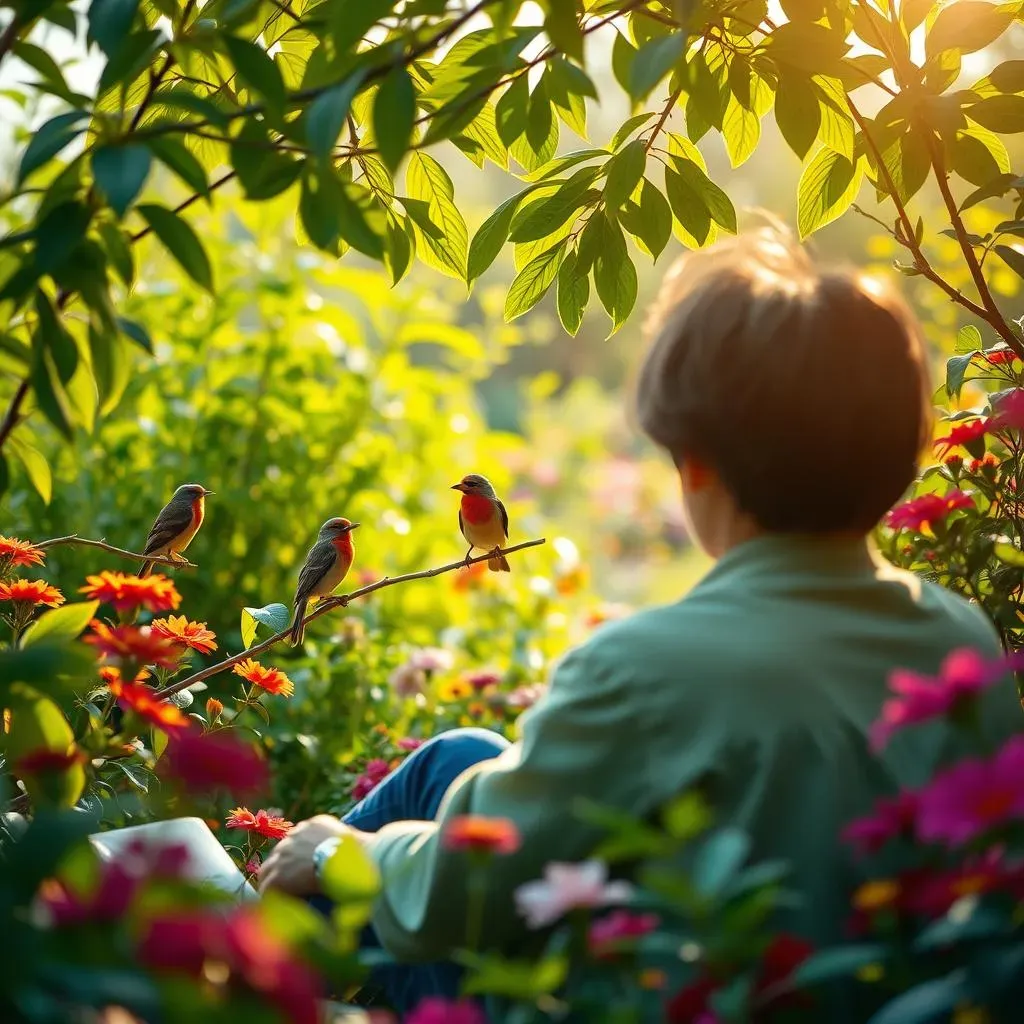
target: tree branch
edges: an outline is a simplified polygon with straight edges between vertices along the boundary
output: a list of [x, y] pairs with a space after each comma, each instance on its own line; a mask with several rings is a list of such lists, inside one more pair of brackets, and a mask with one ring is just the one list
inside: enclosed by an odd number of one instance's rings
[[653, 128], [649, 137], [644, 145], [644, 150], [645, 154], [649, 154], [658, 136], [663, 129], [672, 111], [675, 107], [683, 91], [683, 87], [681, 86], [669, 95], [667, 102]]
[[97, 540], [82, 538], [75, 534], [49, 539], [34, 544], [35, 547], [43, 549], [64, 545], [86, 546], [100, 549], [109, 553], [134, 561], [148, 561], [178, 568], [197, 568], [196, 565], [186, 560], [180, 560], [164, 556], [146, 555], [113, 546], [102, 540]]
[[[210, 184], [208, 192], [212, 192], [232, 180], [237, 176], [237, 171], [228, 172], [216, 181]], [[174, 209], [174, 213], [179, 213], [188, 208], [204, 196], [202, 193], [195, 193], [190, 197], [177, 205]], [[152, 229], [148, 226], [130, 236], [130, 242], [134, 244], [142, 239], [151, 233]]]
[[[436, 568], [415, 572], [392, 578], [387, 577], [347, 594], [327, 599], [321, 602], [303, 620], [304, 625], [339, 607], [346, 607], [351, 601], [384, 588], [407, 582], [430, 578], [494, 558], [495, 551], [469, 559], [462, 559]], [[166, 698], [185, 689], [198, 682], [227, 670], [237, 663], [262, 653], [289, 636], [291, 632], [289, 628], [240, 653], [199, 671], [158, 691], [157, 697]], [[520, 543], [503, 549], [499, 553], [506, 555], [547, 543], [545, 537]]]
[[28, 394], [30, 382], [27, 375], [19, 384], [9, 404], [8, 408], [0, 425], [0, 450], [19, 421], [20, 409]]
[[18, 14], [14, 13], [11, 20], [0, 36], [0, 61], [4, 58], [11, 49], [17, 40], [21, 25]]

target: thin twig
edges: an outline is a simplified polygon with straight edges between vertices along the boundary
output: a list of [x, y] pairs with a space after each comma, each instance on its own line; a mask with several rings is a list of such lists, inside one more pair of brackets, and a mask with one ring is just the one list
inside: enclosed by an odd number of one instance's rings
[[[237, 176], [237, 172], [231, 170], [209, 186], [208, 192], [212, 192], [226, 184]], [[196, 193], [173, 208], [175, 213], [180, 213], [205, 196], [201, 193]], [[129, 239], [131, 243], [136, 243], [151, 233], [152, 228], [148, 226], [131, 235]]]
[[[547, 543], [545, 538], [538, 538], [468, 559], [463, 559], [435, 568], [382, 579], [350, 593], [321, 601], [303, 620], [304, 625], [339, 607], [345, 607], [352, 601], [384, 588], [407, 582], [430, 578], [490, 559], [498, 554], [506, 555]], [[198, 682], [227, 670], [237, 663], [261, 653], [288, 637], [292, 631], [290, 627], [276, 634], [264, 641], [240, 653], [199, 671], [158, 691], [156, 696], [166, 698], [185, 689]]]
[[7, 54], [17, 40], [18, 34], [22, 26], [21, 19], [16, 12], [0, 37], [0, 61]]
[[672, 111], [675, 107], [683, 91], [683, 87], [680, 86], [670, 94], [658, 120], [654, 126], [649, 137], [644, 145], [644, 150], [645, 154], [649, 154], [658, 136], [663, 129]]
[[27, 376], [20, 383], [11, 400], [2, 422], [0, 422], [0, 448], [2, 448], [8, 437], [19, 421], [20, 409], [28, 394], [30, 382]]
[[198, 568], [195, 564], [183, 559], [176, 559], [164, 556], [148, 555], [137, 553], [113, 546], [102, 540], [97, 540], [82, 538], [75, 534], [44, 540], [33, 545], [38, 548], [44, 549], [61, 545], [70, 545], [94, 547], [130, 560], [140, 562], [147, 561], [178, 568]]

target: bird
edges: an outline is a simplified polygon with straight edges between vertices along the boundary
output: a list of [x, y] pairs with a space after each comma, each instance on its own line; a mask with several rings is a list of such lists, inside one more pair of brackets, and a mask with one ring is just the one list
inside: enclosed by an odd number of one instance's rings
[[[157, 517], [148, 536], [143, 552], [144, 556], [168, 557], [176, 561], [185, 561], [181, 554], [187, 547], [203, 523], [205, 514], [205, 498], [215, 493], [198, 484], [191, 483], [179, 486]], [[151, 561], [145, 561], [139, 572], [140, 578], [149, 575], [155, 564]]]
[[300, 571], [294, 601], [294, 615], [291, 628], [291, 646], [301, 645], [304, 635], [304, 617], [309, 599], [329, 596], [346, 576], [353, 561], [355, 552], [351, 533], [360, 525], [342, 517], [335, 517], [326, 521], [320, 528], [316, 542], [311, 548]]
[[[508, 514], [490, 482], [480, 474], [469, 474], [451, 488], [462, 493], [459, 514], [460, 531], [470, 546], [466, 554], [467, 565], [473, 548], [489, 551], [495, 551], [504, 546], [508, 539]], [[510, 571], [510, 567], [504, 555], [498, 554], [488, 559], [487, 565], [492, 572]]]

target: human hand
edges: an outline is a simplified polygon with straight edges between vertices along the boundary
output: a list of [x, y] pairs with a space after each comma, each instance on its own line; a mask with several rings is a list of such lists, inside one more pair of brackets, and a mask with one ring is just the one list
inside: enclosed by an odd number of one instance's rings
[[313, 855], [317, 846], [326, 839], [336, 836], [340, 837], [354, 831], [332, 815], [322, 814], [297, 824], [277, 845], [260, 867], [258, 886], [261, 893], [271, 889], [277, 889], [292, 895], [303, 896], [318, 893], [320, 889], [316, 874]]

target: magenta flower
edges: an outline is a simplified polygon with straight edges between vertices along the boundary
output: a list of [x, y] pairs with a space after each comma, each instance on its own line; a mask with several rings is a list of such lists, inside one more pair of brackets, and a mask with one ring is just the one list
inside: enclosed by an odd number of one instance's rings
[[1001, 430], [1009, 429], [1024, 430], [1024, 390], [1015, 388], [1001, 398], [995, 408], [992, 420], [992, 429]]
[[852, 821], [843, 831], [842, 839], [856, 848], [862, 854], [875, 852], [891, 839], [901, 835], [908, 836], [912, 835], [918, 807], [918, 795], [909, 791], [904, 791], [894, 798], [882, 798], [877, 801], [872, 815]]
[[1024, 734], [1010, 739], [991, 761], [965, 760], [938, 776], [920, 793], [917, 820], [917, 834], [923, 840], [957, 846], [969, 842], [977, 836], [1009, 820], [1024, 817]]
[[376, 788], [379, 783], [390, 773], [391, 769], [387, 761], [377, 758], [369, 761], [366, 765], [363, 773], [357, 777], [352, 794], [354, 799], [361, 800]]
[[477, 1004], [469, 1000], [450, 1001], [436, 996], [422, 999], [412, 1012], [405, 1017], [405, 1024], [487, 1024], [487, 1019]]
[[595, 956], [602, 957], [616, 952], [620, 944], [643, 936], [655, 930], [660, 923], [660, 919], [656, 914], [646, 913], [636, 913], [622, 909], [616, 909], [611, 913], [593, 922], [588, 933], [588, 939], [590, 950]]
[[937, 522], [942, 522], [954, 510], [976, 507], [971, 495], [956, 489], [942, 496], [935, 494], [926, 494], [896, 506], [888, 514], [885, 521], [888, 526], [895, 530], [909, 529], [920, 532], [926, 527], [930, 527]]
[[477, 691], [481, 691], [495, 685], [499, 684], [502, 678], [501, 674], [494, 670], [488, 669], [482, 669], [473, 672], [467, 673], [464, 679]]
[[422, 746], [425, 740], [413, 737], [405, 737], [398, 740], [396, 746], [400, 749], [411, 752]]
[[881, 716], [871, 727], [869, 735], [872, 750], [877, 752], [884, 748], [892, 733], [911, 724], [954, 713], [960, 709], [978, 693], [1002, 678], [1008, 670], [1007, 659], [986, 660], [974, 650], [961, 649], [951, 653], [943, 662], [935, 678], [904, 670], [896, 670], [889, 676], [889, 687], [897, 696], [883, 703]]

